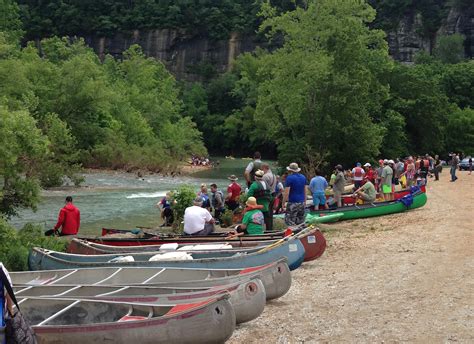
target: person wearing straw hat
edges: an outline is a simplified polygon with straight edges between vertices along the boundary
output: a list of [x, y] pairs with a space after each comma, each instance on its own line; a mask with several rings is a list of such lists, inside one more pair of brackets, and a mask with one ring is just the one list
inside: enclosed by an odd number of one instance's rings
[[249, 235], [259, 235], [263, 234], [264, 230], [264, 216], [261, 210], [264, 206], [257, 204], [257, 201], [255, 197], [248, 197], [246, 204], [245, 213], [243, 217], [241, 225], [236, 226], [234, 231], [229, 232], [229, 238], [246, 234]]
[[234, 175], [232, 175], [227, 178], [231, 181], [231, 183], [227, 188], [227, 193], [225, 201], [226, 205], [229, 209], [233, 211], [239, 207], [239, 202], [241, 191], [241, 187], [237, 182], [238, 178]]
[[270, 215], [269, 208], [272, 198], [270, 189], [266, 182], [263, 180], [264, 172], [261, 170], [256, 171], [254, 176], [255, 180], [251, 185], [247, 193], [247, 197], [255, 197], [258, 204], [263, 206], [262, 210], [266, 225], [270, 221], [272, 221], [272, 217]]
[[297, 163], [293, 162], [286, 168], [289, 174], [285, 182], [285, 190], [283, 200], [283, 206], [285, 210], [285, 223], [288, 225], [298, 225], [305, 222], [305, 207], [307, 196], [307, 181], [305, 176], [299, 172], [301, 171]]
[[214, 231], [214, 219], [210, 213], [207, 209], [202, 207], [203, 203], [202, 197], [198, 196], [193, 200], [193, 206], [189, 207], [185, 209], [184, 218], [184, 231], [185, 235], [190, 235], [197, 236], [208, 235]]

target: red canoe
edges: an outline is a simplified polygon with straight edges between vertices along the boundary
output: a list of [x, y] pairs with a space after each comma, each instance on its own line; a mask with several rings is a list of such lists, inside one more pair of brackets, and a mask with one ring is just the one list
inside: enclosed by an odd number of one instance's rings
[[[147, 246], [153, 245], [152, 251], [158, 250], [160, 245], [168, 243], [188, 244], [211, 243], [228, 243], [235, 247], [250, 247], [270, 244], [284, 237], [283, 231], [278, 233], [255, 236], [243, 236], [228, 240], [223, 236], [216, 235], [212, 236], [178, 236], [158, 235], [146, 238], [120, 238], [109, 236], [80, 238], [95, 243], [113, 246]], [[318, 258], [324, 253], [326, 246], [326, 241], [319, 229], [315, 229], [299, 239], [305, 248], [305, 261], [310, 261]], [[67, 252], [71, 253], [90, 254], [81, 247], [78, 241], [72, 240], [68, 247]], [[113, 230], [102, 229], [103, 233], [131, 232], [111, 229]], [[144, 247], [142, 251], [151, 251]]]

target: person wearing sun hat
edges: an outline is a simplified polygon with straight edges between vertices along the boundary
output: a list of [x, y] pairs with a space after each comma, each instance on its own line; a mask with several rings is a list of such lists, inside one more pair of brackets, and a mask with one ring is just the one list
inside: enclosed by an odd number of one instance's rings
[[244, 235], [244, 234], [251, 235], [259, 235], [263, 234], [264, 230], [264, 216], [261, 210], [264, 206], [257, 204], [257, 201], [255, 197], [249, 197], [246, 202], [245, 214], [244, 215], [241, 224], [235, 227], [235, 230], [229, 233], [230, 237]]
[[247, 194], [248, 197], [255, 197], [258, 204], [263, 206], [262, 210], [261, 210], [263, 214], [265, 219], [265, 224], [268, 221], [273, 221], [270, 217], [269, 207], [272, 199], [270, 187], [268, 185], [263, 179], [264, 171], [260, 170], [256, 170], [254, 177], [255, 181], [251, 184]]
[[305, 176], [300, 173], [301, 169], [296, 162], [292, 162], [286, 168], [289, 174], [285, 182], [285, 190], [283, 200], [283, 206], [285, 210], [285, 223], [289, 226], [304, 223], [305, 219], [305, 205], [307, 197], [307, 181]]
[[227, 193], [225, 203], [228, 208], [233, 211], [237, 208], [239, 207], [239, 202], [241, 191], [241, 187], [237, 182], [238, 178], [234, 175], [230, 175], [227, 179], [228, 179], [232, 182], [228, 185], [227, 189]]

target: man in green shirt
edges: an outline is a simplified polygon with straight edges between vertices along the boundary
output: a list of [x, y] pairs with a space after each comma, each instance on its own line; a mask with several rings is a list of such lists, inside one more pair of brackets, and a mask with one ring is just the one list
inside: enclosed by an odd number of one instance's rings
[[265, 219], [265, 224], [268, 221], [272, 221], [269, 209], [269, 204], [272, 199], [270, 187], [267, 184], [263, 179], [264, 172], [261, 170], [255, 171], [255, 181], [251, 185], [247, 193], [247, 197], [255, 197], [258, 204], [264, 206], [261, 210]]
[[375, 187], [371, 181], [365, 181], [367, 182], [354, 192], [353, 197], [357, 199], [361, 199], [365, 202], [373, 203], [376, 199], [376, 192]]
[[249, 197], [246, 203], [245, 213], [242, 220], [242, 224], [236, 226], [234, 231], [230, 232], [228, 238], [230, 238], [246, 234], [249, 235], [258, 235], [263, 234], [264, 230], [264, 218], [263, 214], [261, 210], [263, 206], [257, 204], [257, 201], [255, 197]]

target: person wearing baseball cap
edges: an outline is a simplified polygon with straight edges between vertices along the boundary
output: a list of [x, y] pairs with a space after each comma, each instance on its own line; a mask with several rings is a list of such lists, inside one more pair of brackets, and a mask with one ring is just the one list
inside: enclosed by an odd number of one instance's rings
[[372, 168], [371, 164], [367, 162], [367, 163], [364, 164], [365, 174], [365, 178], [364, 176], [365, 181], [370, 181], [375, 187], [376, 183], [376, 171]]
[[392, 186], [393, 169], [391, 168], [389, 164], [389, 160], [384, 159], [384, 167], [382, 171], [381, 178], [382, 193], [383, 193], [385, 201], [390, 201], [393, 199]]

